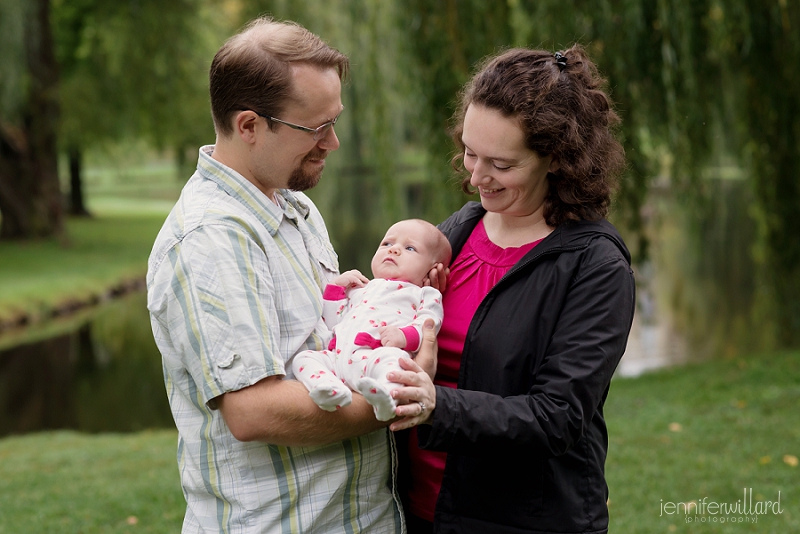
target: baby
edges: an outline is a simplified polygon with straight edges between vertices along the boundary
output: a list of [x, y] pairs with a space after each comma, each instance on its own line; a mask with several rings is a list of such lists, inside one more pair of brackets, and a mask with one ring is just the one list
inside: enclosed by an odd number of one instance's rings
[[302, 351], [294, 357], [292, 365], [295, 377], [305, 385], [316, 404], [329, 412], [350, 404], [353, 390], [360, 392], [373, 407], [377, 420], [386, 421], [395, 417], [396, 402], [391, 396], [391, 390], [399, 386], [385, 379], [390, 370], [401, 370], [398, 361], [419, 349], [423, 323], [429, 317], [434, 319], [436, 332], [440, 328], [443, 314], [440, 291], [423, 285], [431, 268], [438, 263], [449, 265], [451, 248], [445, 236], [434, 226], [426, 221], [412, 219], [398, 222], [388, 230], [371, 262], [371, 269], [375, 279], [370, 281], [355, 269], [337, 276], [326, 288], [323, 297], [323, 318], [334, 335], [326, 351]]

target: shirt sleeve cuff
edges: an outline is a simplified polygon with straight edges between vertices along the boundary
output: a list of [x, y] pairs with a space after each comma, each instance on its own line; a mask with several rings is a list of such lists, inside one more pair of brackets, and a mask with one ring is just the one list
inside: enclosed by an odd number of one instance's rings
[[420, 343], [420, 336], [418, 330], [413, 326], [408, 326], [400, 329], [403, 333], [406, 339], [406, 346], [403, 348], [407, 351], [413, 352], [419, 349]]
[[325, 288], [323, 295], [323, 299], [331, 301], [341, 300], [346, 298], [346, 291], [344, 287], [339, 286], [332, 284], [328, 284]]

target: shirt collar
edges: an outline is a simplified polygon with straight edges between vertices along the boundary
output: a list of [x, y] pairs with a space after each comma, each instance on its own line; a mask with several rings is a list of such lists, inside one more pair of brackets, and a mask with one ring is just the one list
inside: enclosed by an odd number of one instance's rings
[[205, 178], [213, 181], [224, 191], [243, 205], [259, 219], [273, 236], [276, 234], [283, 217], [296, 220], [298, 214], [305, 219], [310, 213], [309, 207], [294, 195], [292, 191], [287, 189], [279, 189], [276, 196], [280, 206], [276, 205], [253, 184], [236, 171], [211, 157], [215, 145], [207, 145], [200, 148], [197, 168], [199, 173]]

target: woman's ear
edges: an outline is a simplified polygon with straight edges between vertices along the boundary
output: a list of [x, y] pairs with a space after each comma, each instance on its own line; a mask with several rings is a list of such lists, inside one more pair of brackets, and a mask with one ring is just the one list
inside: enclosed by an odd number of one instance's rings
[[552, 173], [556, 173], [560, 168], [560, 164], [558, 160], [554, 158], [552, 158], [549, 167], [548, 172]]

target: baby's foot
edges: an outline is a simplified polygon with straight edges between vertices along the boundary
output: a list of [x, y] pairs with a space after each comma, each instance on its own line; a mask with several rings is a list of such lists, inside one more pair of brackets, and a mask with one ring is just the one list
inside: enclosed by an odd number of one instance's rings
[[327, 411], [334, 411], [351, 403], [352, 393], [348, 387], [343, 383], [337, 384], [322, 384], [315, 387], [309, 391], [309, 395], [319, 407]]
[[369, 377], [363, 377], [356, 382], [356, 388], [366, 399], [373, 407], [376, 418], [380, 421], [387, 421], [395, 417], [396, 402], [391, 396], [387, 388], [375, 380]]

